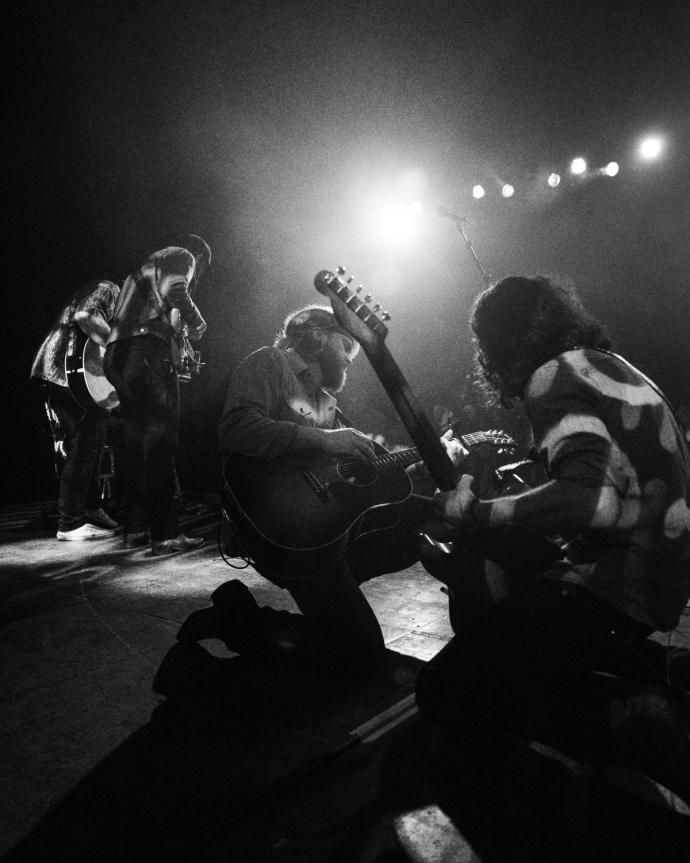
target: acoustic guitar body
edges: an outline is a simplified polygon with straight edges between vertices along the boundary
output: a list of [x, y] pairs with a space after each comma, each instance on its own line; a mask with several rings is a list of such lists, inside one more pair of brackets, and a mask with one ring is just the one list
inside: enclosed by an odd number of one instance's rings
[[119, 406], [119, 398], [114, 387], [106, 377], [104, 371], [105, 347], [99, 345], [79, 331], [74, 352], [65, 356], [65, 370], [70, 392], [79, 405], [85, 408], [96, 406], [110, 412]]
[[[266, 461], [239, 456], [228, 457], [224, 465], [224, 506], [245, 551], [258, 568], [278, 578], [316, 575], [339, 560], [352, 536], [393, 527], [397, 523], [399, 507], [412, 493], [411, 481], [402, 467], [378, 467], [350, 457], [334, 458], [318, 450], [308, 450], [299, 456]], [[386, 450], [375, 443], [377, 454], [386, 455]]]

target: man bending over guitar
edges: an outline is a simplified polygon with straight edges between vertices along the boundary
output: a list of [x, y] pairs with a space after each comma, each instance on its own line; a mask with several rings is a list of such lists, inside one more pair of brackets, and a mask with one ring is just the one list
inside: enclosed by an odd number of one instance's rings
[[477, 361], [486, 382], [503, 400], [522, 399], [532, 427], [535, 446], [547, 468], [549, 480], [535, 488], [509, 496], [479, 500], [471, 489], [472, 476], [463, 474], [455, 490], [436, 494], [435, 505], [444, 522], [474, 530], [511, 526], [565, 540], [564, 556], [531, 578], [524, 579], [509, 596], [488, 607], [473, 626], [465, 627], [419, 674], [416, 693], [421, 710], [438, 720], [538, 734], [545, 719], [538, 706], [548, 704], [550, 695], [588, 670], [611, 668], [617, 659], [631, 662], [648, 634], [673, 631], [690, 596], [690, 465], [683, 436], [669, 403], [655, 384], [623, 358], [611, 352], [602, 328], [584, 309], [574, 293], [540, 276], [532, 278], [508, 277], [479, 295], [471, 316]]
[[[124, 547], [133, 548], [150, 544], [153, 556], [193, 550], [203, 543], [203, 538], [189, 537], [179, 531], [176, 506], [175, 456], [179, 402], [180, 338], [200, 339], [207, 326], [190, 294], [211, 261], [211, 250], [203, 239], [195, 235], [188, 235], [175, 244], [154, 252], [124, 281], [105, 355], [105, 373], [116, 389], [120, 401], [126, 445]], [[183, 327], [175, 327], [181, 319]]]
[[[290, 649], [308, 663], [339, 673], [359, 672], [384, 651], [384, 642], [378, 621], [358, 584], [378, 574], [404, 569], [415, 561], [416, 533], [409, 525], [421, 511], [432, 517], [431, 500], [411, 496], [411, 484], [402, 467], [388, 486], [377, 481], [377, 449], [370, 439], [349, 425], [337, 407], [335, 396], [344, 387], [348, 369], [360, 346], [338, 325], [331, 309], [313, 305], [288, 315], [274, 345], [255, 351], [241, 362], [233, 374], [219, 428], [220, 449], [225, 457], [226, 507], [235, 522], [237, 537], [245, 553], [261, 574], [290, 591], [302, 615], [259, 607], [244, 584], [237, 580], [225, 583], [213, 594], [213, 607], [194, 612], [183, 625], [177, 637], [183, 643], [218, 637], [234, 652], [266, 656]], [[350, 543], [360, 529], [359, 513], [368, 510], [394, 513], [371, 538]], [[339, 470], [344, 478], [340, 484], [328, 485]]]
[[65, 460], [61, 470], [58, 498], [58, 524], [57, 539], [63, 541], [99, 540], [112, 537], [118, 525], [100, 506], [98, 487], [95, 474], [102, 443], [102, 431], [108, 413], [94, 401], [86, 398], [81, 404], [71, 392], [68, 377], [68, 363], [78, 352], [81, 332], [98, 345], [105, 346], [110, 330], [110, 324], [120, 289], [113, 281], [101, 280], [86, 284], [69, 297], [35, 355], [30, 376], [44, 384], [46, 408], [55, 430], [56, 444]]

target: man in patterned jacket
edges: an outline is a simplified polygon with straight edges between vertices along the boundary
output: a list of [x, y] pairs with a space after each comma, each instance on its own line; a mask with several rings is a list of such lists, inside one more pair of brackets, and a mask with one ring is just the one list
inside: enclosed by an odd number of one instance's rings
[[564, 547], [563, 557], [517, 586], [508, 597], [488, 608], [476, 625], [459, 634], [419, 675], [417, 698], [423, 712], [447, 720], [471, 703], [477, 716], [500, 723], [508, 717], [511, 726], [527, 734], [538, 734], [543, 718], [540, 709], [554, 688], [637, 647], [653, 631], [673, 631], [690, 596], [690, 466], [683, 434], [666, 399], [657, 386], [625, 359], [609, 351], [609, 343], [600, 325], [585, 311], [574, 292], [544, 278], [507, 277], [479, 295], [471, 317], [478, 365], [487, 384], [503, 401], [522, 400], [531, 424], [535, 447], [548, 472], [548, 482], [512, 496], [478, 499], [472, 491], [472, 476], [463, 475], [454, 491], [436, 494], [435, 505], [447, 523], [476, 529], [512, 526], [532, 533], [559, 537]]

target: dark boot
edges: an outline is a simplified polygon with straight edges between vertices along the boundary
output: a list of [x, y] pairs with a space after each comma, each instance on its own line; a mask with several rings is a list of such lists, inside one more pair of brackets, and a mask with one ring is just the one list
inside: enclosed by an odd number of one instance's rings
[[260, 609], [249, 589], [240, 580], [232, 580], [221, 585], [212, 595], [213, 606], [195, 611], [185, 620], [177, 634], [177, 640], [183, 643], [192, 643], [207, 639], [218, 639], [224, 642], [230, 651], [242, 654], [255, 647], [260, 627], [259, 615]]
[[211, 595], [213, 606], [192, 613], [183, 624], [177, 635], [178, 642], [191, 643], [213, 637], [224, 642], [229, 650], [244, 656], [263, 657], [287, 657], [292, 654], [309, 651], [311, 641], [304, 618], [299, 614], [276, 610], [267, 606], [259, 607], [250, 590], [240, 580], [231, 580], [220, 585]]

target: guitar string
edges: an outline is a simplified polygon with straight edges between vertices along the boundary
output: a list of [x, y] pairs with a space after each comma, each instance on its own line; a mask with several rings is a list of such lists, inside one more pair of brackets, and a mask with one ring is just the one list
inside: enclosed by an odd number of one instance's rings
[[[399, 454], [393, 453], [378, 457], [373, 465], [356, 458], [343, 459], [338, 461], [337, 466], [327, 466], [323, 468], [309, 471], [315, 478], [321, 481], [331, 477], [338, 479], [339, 475], [338, 468], [349, 469], [358, 466], [373, 466], [378, 472], [382, 469], [390, 469], [396, 467], [404, 467], [400, 463], [407, 460], [416, 449], [405, 451], [406, 455], [402, 457], [394, 458]], [[415, 461], [418, 460], [415, 456]]]
[[[338, 461], [337, 466], [329, 466], [309, 472], [319, 481], [325, 483], [331, 480], [337, 480], [341, 477], [338, 468], [347, 469], [368, 464], [357, 458], [345, 458]], [[399, 453], [389, 453], [379, 456], [371, 466], [377, 470], [408, 466], [399, 464], [409, 458], [413, 458], [412, 453], [416, 453], [411, 464], [418, 460], [419, 453], [418, 448], [413, 448]], [[476, 432], [463, 435], [462, 439], [471, 446], [477, 443], [491, 442], [495, 445], [507, 445], [513, 442], [511, 437], [495, 430], [486, 432]]]
[[[413, 457], [411, 453], [415, 453], [414, 460], [409, 463], [411, 464], [418, 460], [419, 453], [418, 448], [413, 448], [399, 453], [389, 453], [379, 456], [373, 465], [377, 470], [384, 468], [393, 468], [398, 466], [404, 467], [399, 463]], [[508, 436], [503, 437], [503, 433], [493, 430], [488, 432], [476, 432], [465, 435], [461, 437], [471, 445], [478, 443], [490, 442], [497, 445], [512, 443], [512, 439]], [[311, 470], [312, 475], [321, 480], [330, 476], [338, 477], [338, 467], [349, 469], [355, 466], [360, 466], [365, 463], [360, 459], [354, 458], [345, 458], [338, 461], [337, 466], [330, 466], [317, 470]]]

